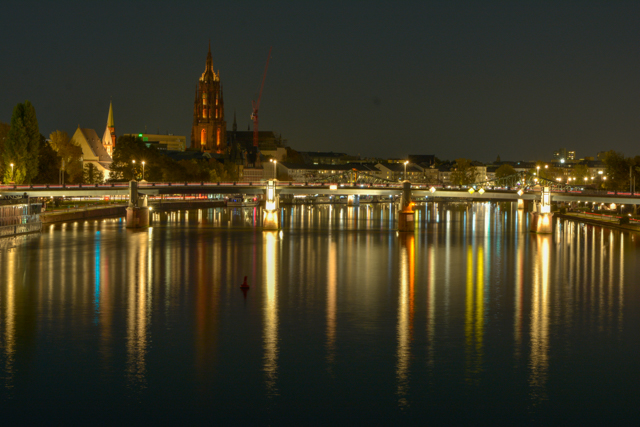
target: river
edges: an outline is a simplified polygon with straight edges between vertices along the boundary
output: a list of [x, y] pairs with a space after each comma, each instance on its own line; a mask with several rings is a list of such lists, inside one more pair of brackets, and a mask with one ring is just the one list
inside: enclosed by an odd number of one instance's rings
[[[33, 424], [195, 423], [279, 425], [379, 424], [522, 424], [625, 423], [639, 419], [640, 373], [640, 298], [638, 274], [640, 239], [633, 234], [557, 220], [552, 235], [529, 234], [526, 215], [510, 204], [418, 205], [419, 228], [413, 233], [394, 232], [395, 211], [392, 204], [361, 206], [284, 206], [282, 231], [260, 231], [258, 208], [213, 209], [153, 214], [149, 230], [127, 230], [123, 218], [49, 225], [40, 234], [0, 240], [0, 399], [4, 424]], [[244, 293], [239, 287], [246, 275], [250, 289]]]

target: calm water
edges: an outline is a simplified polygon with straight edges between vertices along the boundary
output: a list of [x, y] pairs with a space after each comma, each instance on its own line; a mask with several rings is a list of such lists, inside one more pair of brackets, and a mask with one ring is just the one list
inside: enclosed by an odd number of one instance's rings
[[[143, 231], [126, 230], [122, 220], [70, 223], [46, 228], [41, 235], [0, 240], [0, 405], [4, 422], [25, 425], [29, 422], [103, 424], [119, 421], [173, 424], [202, 421], [283, 425], [336, 424], [555, 424], [632, 422], [640, 417], [640, 345], [639, 236], [559, 221], [553, 235], [528, 234], [525, 215], [507, 205], [478, 204], [466, 210], [464, 206], [420, 207], [421, 227], [413, 234], [388, 231], [395, 218], [392, 206], [284, 208], [284, 230], [266, 233], [254, 228], [260, 214], [255, 209], [217, 209], [153, 215], [153, 227]], [[245, 295], [238, 287], [246, 275], [251, 288]]]

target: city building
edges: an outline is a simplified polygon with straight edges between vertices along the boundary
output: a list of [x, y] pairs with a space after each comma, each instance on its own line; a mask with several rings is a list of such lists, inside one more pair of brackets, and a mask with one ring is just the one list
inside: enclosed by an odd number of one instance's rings
[[206, 67], [196, 86], [194, 105], [193, 122], [191, 134], [191, 148], [206, 152], [210, 152], [223, 153], [226, 148], [226, 122], [224, 118], [224, 107], [223, 92], [218, 70], [217, 74], [213, 69], [211, 50], [209, 45], [209, 49], [206, 61]]
[[421, 167], [415, 164], [410, 163], [405, 166], [404, 162], [402, 163], [379, 163], [374, 166], [382, 173], [381, 177], [387, 180], [392, 181], [408, 180], [412, 182], [424, 182], [424, 168]]
[[161, 151], [185, 151], [186, 147], [186, 136], [182, 136], [169, 134], [165, 135], [155, 134], [141, 134], [128, 134], [124, 136], [136, 136], [142, 139], [143, 142], [149, 147], [154, 147]]

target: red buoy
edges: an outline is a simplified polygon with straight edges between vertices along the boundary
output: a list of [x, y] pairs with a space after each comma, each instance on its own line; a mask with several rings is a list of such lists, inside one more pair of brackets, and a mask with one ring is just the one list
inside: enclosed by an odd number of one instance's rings
[[244, 280], [242, 284], [240, 286], [241, 289], [249, 289], [249, 286], [247, 282], [247, 276], [244, 276]]

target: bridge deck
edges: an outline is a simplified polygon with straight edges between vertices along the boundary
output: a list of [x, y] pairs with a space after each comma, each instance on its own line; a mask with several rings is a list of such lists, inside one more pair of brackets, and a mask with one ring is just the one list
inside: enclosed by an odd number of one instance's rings
[[[266, 182], [247, 182], [209, 183], [199, 182], [197, 183], [138, 183], [138, 193], [152, 196], [179, 194], [240, 194], [251, 195], [264, 194]], [[5, 195], [17, 196], [25, 193], [32, 197], [85, 197], [126, 196], [130, 193], [128, 183], [115, 183], [111, 184], [59, 186], [61, 185], [22, 185], [0, 186], [0, 196]], [[342, 184], [278, 182], [277, 190], [278, 194], [301, 195], [348, 195], [399, 196], [402, 192], [401, 184], [367, 184], [352, 186]], [[519, 199], [530, 200], [540, 200], [540, 191], [527, 191], [520, 197], [515, 190], [488, 190], [481, 194], [477, 192], [470, 194], [466, 189], [439, 189], [434, 193], [430, 192], [427, 185], [415, 184], [411, 193], [415, 197], [462, 199], [482, 201], [497, 200], [511, 201]], [[585, 192], [575, 191], [571, 192], [552, 192], [552, 201], [571, 202], [579, 201], [586, 202], [626, 204], [640, 204], [640, 197], [626, 193], [609, 193], [589, 191]]]

